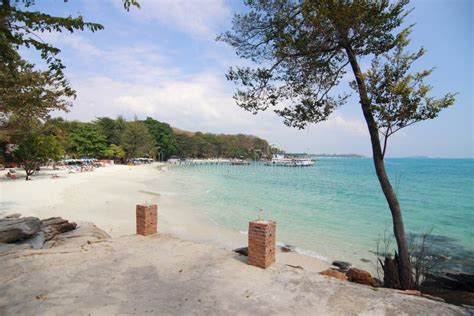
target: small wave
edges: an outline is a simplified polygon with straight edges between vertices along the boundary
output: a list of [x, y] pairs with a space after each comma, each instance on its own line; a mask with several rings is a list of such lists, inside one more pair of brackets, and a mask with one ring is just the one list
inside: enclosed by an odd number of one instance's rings
[[211, 192], [210, 188], [209, 190], [206, 190], [205, 192], [206, 194]]
[[[331, 262], [333, 261], [326, 257], [321, 255], [314, 251], [305, 249], [298, 247], [293, 247], [295, 252], [299, 254], [304, 255], [310, 257], [312, 257], [330, 264], [333, 263]], [[276, 245], [279, 247], [292, 247], [287, 244], [282, 242], [276, 242]]]
[[244, 235], [248, 235], [248, 232], [246, 231], [239, 231], [240, 234]]
[[304, 249], [297, 247], [296, 246], [295, 250], [297, 253], [311, 257], [313, 257], [328, 263], [331, 264], [332, 262], [332, 260], [313, 251]]

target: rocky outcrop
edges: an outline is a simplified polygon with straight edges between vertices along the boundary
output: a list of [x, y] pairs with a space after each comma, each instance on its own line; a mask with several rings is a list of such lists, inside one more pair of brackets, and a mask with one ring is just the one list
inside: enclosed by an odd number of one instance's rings
[[422, 292], [433, 296], [440, 297], [449, 303], [459, 305], [465, 305], [474, 306], [474, 275], [463, 273], [447, 273], [443, 275], [437, 275], [429, 273], [426, 273], [426, 278], [421, 287]]
[[326, 270], [319, 273], [319, 274], [327, 276], [336, 278], [341, 280], [346, 281], [347, 279], [346, 275], [342, 272], [332, 269], [328, 269]]
[[284, 244], [280, 246], [279, 247], [282, 253], [290, 252], [294, 252], [296, 251], [296, 247], [292, 246], [293, 245]]
[[338, 267], [341, 272], [347, 272], [350, 268], [352, 265], [351, 263], [343, 261], [336, 261], [332, 262], [332, 266], [333, 265], [337, 267]]
[[470, 274], [462, 273], [447, 273], [444, 275], [437, 275], [429, 273], [426, 273], [425, 277], [426, 277], [425, 285], [432, 284], [430, 285], [435, 285], [442, 288], [461, 291], [474, 292], [474, 275]]
[[361, 284], [373, 286], [376, 286], [376, 282], [369, 272], [360, 269], [354, 268], [350, 268], [346, 274], [349, 280], [349, 281]]
[[33, 217], [26, 217], [22, 218], [14, 218], [12, 219], [8, 218], [0, 220], [0, 243], [9, 243], [25, 239], [30, 237], [37, 233], [41, 230], [41, 222], [39, 218]]
[[31, 245], [33, 248], [38, 249], [42, 248], [45, 242], [53, 239], [57, 235], [73, 230], [77, 227], [76, 223], [57, 217], [49, 218], [44, 220], [34, 217], [22, 217], [17, 216], [13, 217], [7, 217], [1, 220], [0, 221], [0, 243], [14, 243], [19, 242]]
[[240, 248], [234, 249], [233, 251], [239, 254], [244, 256], [248, 256], [248, 247], [242, 247]]

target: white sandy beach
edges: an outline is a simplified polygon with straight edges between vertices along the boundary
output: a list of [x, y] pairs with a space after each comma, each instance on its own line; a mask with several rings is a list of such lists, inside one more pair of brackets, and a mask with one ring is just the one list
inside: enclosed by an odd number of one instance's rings
[[[150, 191], [146, 183], [152, 178], [163, 182], [166, 178], [155, 166], [115, 166], [77, 174], [47, 170], [32, 181], [0, 179], [1, 215], [13, 213], [44, 218], [56, 216], [79, 222], [79, 229], [66, 234], [70, 237], [59, 242], [52, 249], [32, 250], [27, 247], [3, 246], [0, 257], [2, 272], [0, 276], [0, 315], [89, 314], [98, 315], [137, 314], [197, 314], [242, 315], [269, 314], [330, 315], [352, 314], [375, 315], [461, 315], [467, 312], [461, 308], [419, 297], [406, 296], [389, 290], [373, 288], [323, 276], [317, 273], [329, 267], [327, 263], [295, 253], [277, 253], [277, 264], [266, 270], [246, 265], [246, 258], [231, 252], [232, 247], [245, 246], [247, 237], [206, 223], [204, 219], [183, 209], [173, 208], [175, 196], [164, 197]], [[158, 236], [144, 237], [135, 235], [135, 204], [145, 202], [159, 203]], [[114, 238], [102, 239], [86, 231], [91, 226], [82, 221], [92, 221]], [[61, 178], [51, 179], [52, 173], [58, 174]]]
[[[136, 234], [135, 217], [136, 204], [145, 203], [157, 203], [159, 208], [158, 231], [164, 233], [168, 233], [180, 239], [207, 243], [222, 249], [230, 250], [247, 245], [247, 236], [218, 226], [200, 214], [182, 207], [179, 202], [179, 195], [169, 194], [163, 195], [159, 192], [150, 190], [150, 183], [158, 183], [166, 180], [166, 172], [160, 171], [158, 164], [131, 167], [120, 165], [95, 169], [96, 171], [70, 174], [63, 170], [58, 171], [49, 169], [42, 170], [39, 175], [30, 182], [23, 179], [9, 180], [1, 174], [0, 179], [0, 215], [19, 213], [25, 216], [35, 216], [41, 218], [59, 216], [72, 221], [90, 221], [94, 223], [113, 237]], [[321, 271], [329, 267], [328, 263], [319, 260], [294, 253], [282, 253], [279, 260], [289, 264], [305, 266], [312, 271]], [[59, 178], [52, 179], [52, 174], [58, 174]]]

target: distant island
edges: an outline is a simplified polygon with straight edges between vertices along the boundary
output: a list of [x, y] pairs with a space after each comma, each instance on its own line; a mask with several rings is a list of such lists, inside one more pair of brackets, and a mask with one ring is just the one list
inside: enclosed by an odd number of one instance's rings
[[321, 154], [310, 154], [311, 157], [316, 157], [333, 158], [365, 158], [367, 157], [362, 155], [356, 154], [328, 154], [325, 153]]

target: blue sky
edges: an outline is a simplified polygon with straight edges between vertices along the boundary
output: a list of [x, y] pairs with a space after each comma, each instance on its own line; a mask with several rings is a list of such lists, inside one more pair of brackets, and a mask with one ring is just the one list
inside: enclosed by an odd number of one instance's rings
[[[370, 156], [370, 143], [357, 98], [353, 97], [326, 122], [311, 126], [301, 131], [284, 126], [281, 119], [270, 111], [255, 116], [237, 107], [232, 98], [235, 87], [224, 78], [228, 67], [243, 63], [225, 43], [215, 41], [216, 35], [230, 28], [232, 15], [245, 9], [239, 0], [140, 0], [142, 10], [132, 9], [128, 13], [122, 8], [120, 0], [86, 1], [71, 1], [67, 3], [57, 1], [43, 1], [35, 7], [57, 15], [82, 14], [86, 20], [102, 23], [106, 29], [95, 33], [81, 32], [70, 34], [42, 34], [43, 40], [52, 42], [62, 50], [61, 56], [67, 67], [66, 74], [79, 94], [70, 113], [60, 115], [70, 119], [91, 120], [99, 116], [152, 117], [185, 130], [221, 133], [245, 133], [260, 136], [290, 151], [321, 153], [357, 153]], [[415, 9], [406, 20], [406, 24], [416, 23], [412, 36], [412, 51], [423, 45], [428, 53], [416, 64], [421, 68], [437, 67], [428, 82], [434, 86], [433, 95], [440, 96], [449, 91], [459, 93], [456, 104], [439, 115], [438, 119], [420, 123], [394, 134], [387, 153], [393, 157], [423, 155], [434, 157], [473, 157], [473, 39], [473, 3], [468, 0], [420, 0], [409, 3]], [[348, 90], [347, 83], [343, 82], [338, 90]]]

